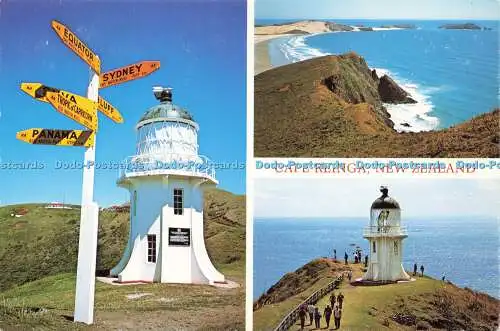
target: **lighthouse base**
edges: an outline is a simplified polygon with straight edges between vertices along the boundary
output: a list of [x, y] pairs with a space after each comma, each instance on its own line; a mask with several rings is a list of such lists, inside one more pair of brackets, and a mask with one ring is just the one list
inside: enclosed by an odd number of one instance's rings
[[350, 285], [355, 286], [379, 286], [393, 284], [407, 283], [409, 282], [416, 281], [416, 279], [415, 278], [411, 278], [407, 280], [402, 280], [390, 281], [378, 281], [364, 280], [363, 278], [359, 278], [350, 283]]
[[[117, 277], [119, 283], [136, 282], [148, 282], [186, 284], [205, 284], [212, 285], [225, 282], [225, 277], [215, 268], [210, 259], [205, 245], [203, 213], [203, 187], [206, 181], [197, 178], [169, 177], [157, 178], [152, 176], [131, 180], [131, 216], [129, 241], [120, 262], [111, 270], [110, 274]], [[182, 197], [183, 209], [174, 209], [174, 192]]]

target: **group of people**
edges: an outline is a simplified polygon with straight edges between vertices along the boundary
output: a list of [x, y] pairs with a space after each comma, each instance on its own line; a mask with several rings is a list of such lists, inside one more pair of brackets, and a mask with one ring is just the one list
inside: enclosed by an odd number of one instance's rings
[[330, 322], [333, 314], [335, 329], [339, 329], [342, 313], [342, 307], [344, 299], [344, 295], [341, 293], [337, 296], [333, 292], [330, 297], [330, 304], [325, 307], [322, 315], [318, 307], [311, 304], [307, 305], [305, 304], [300, 307], [299, 314], [301, 329], [302, 331], [304, 329], [307, 315], [309, 316], [309, 325], [312, 325], [313, 321], [314, 321], [316, 329], [320, 329], [321, 319], [323, 315], [326, 325], [327, 330], [330, 326]]
[[[414, 265], [413, 271], [413, 275], [416, 276], [417, 274], [418, 267], [416, 263]], [[422, 264], [420, 267], [421, 275], [422, 278], [424, 274], [424, 267]]]
[[[354, 259], [353, 257], [354, 261], [355, 264], [360, 263], [362, 263], [362, 250], [359, 248], [358, 247], [354, 253], [353, 251]], [[349, 256], [347, 252], [345, 252], [344, 257], [344, 261], [346, 265], [348, 264], [348, 260]], [[368, 263], [368, 255], [365, 255], [364, 260], [365, 267], [367, 267]], [[333, 258], [336, 262], [337, 258], [336, 249], [334, 249], [333, 252]]]

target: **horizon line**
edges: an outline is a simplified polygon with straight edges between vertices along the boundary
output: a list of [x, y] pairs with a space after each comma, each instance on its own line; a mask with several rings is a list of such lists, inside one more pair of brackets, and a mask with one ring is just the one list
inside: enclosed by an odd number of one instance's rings
[[388, 17], [384, 18], [374, 17], [320, 17], [316, 18], [298, 17], [255, 17], [254, 20], [263, 19], [274, 19], [279, 20], [277, 19], [296, 20], [321, 20], [344, 19], [355, 19], [378, 20], [425, 20], [429, 21], [450, 20], [468, 20], [491, 21], [498, 21], [500, 18], [441, 18], [402, 18]]
[[[294, 220], [298, 220], [302, 221], [309, 220], [315, 220], [336, 219], [334, 220], [343, 219], [359, 219], [361, 218], [366, 219], [370, 219], [369, 215], [361, 216], [308, 216], [309, 217], [301, 216], [298, 217], [294, 216], [283, 216], [279, 217], [269, 216], [255, 216], [254, 214], [253, 218], [254, 222], [261, 220], [275, 220], [279, 221]], [[440, 215], [436, 216], [427, 216], [405, 216], [404, 219], [420, 219], [433, 218], [437, 219], [452, 218], [463, 219], [472, 217], [494, 219], [499, 217], [495, 215], [454, 215], [444, 216]]]

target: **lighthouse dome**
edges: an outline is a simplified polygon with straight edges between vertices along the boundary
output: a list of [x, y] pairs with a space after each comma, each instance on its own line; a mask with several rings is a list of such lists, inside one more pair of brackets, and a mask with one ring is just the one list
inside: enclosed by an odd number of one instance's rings
[[139, 123], [143, 121], [158, 119], [164, 119], [168, 118], [175, 119], [173, 118], [184, 119], [194, 121], [193, 117], [187, 110], [180, 107], [170, 102], [163, 102], [159, 104], [152, 107], [146, 111], [139, 121]]
[[158, 121], [173, 120], [178, 119], [182, 120], [186, 120], [195, 123], [193, 116], [185, 109], [179, 106], [172, 103], [172, 88], [153, 87], [153, 91], [156, 98], [160, 103], [148, 109], [140, 119], [138, 122], [138, 127], [142, 126], [142, 125]]
[[371, 206], [371, 209], [400, 209], [400, 206], [398, 202], [393, 198], [389, 196], [388, 195], [388, 189], [385, 185], [380, 188], [382, 195], [373, 202]]

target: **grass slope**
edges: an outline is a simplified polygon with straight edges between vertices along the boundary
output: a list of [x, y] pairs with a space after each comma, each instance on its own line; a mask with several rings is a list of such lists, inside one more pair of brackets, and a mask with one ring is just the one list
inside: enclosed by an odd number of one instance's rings
[[[379, 286], [351, 286], [345, 279], [337, 293], [342, 292], [345, 296], [341, 326], [341, 330], [486, 330], [498, 330], [498, 315], [500, 311], [499, 301], [485, 294], [475, 292], [468, 289], [459, 288], [450, 283], [439, 281], [425, 276], [417, 278], [412, 282]], [[254, 317], [255, 330], [271, 330], [277, 323], [273, 321], [268, 322], [263, 314], [256, 310]], [[363, 272], [362, 265], [351, 265], [354, 279], [362, 276]], [[317, 305], [322, 313], [330, 298], [327, 296], [320, 300]], [[270, 305], [266, 314], [271, 315], [273, 310], [278, 314], [279, 309]], [[301, 268], [308, 268], [318, 262], [313, 261]], [[326, 321], [321, 319], [321, 328], [326, 328]], [[301, 330], [298, 322], [291, 330]], [[287, 305], [289, 299], [280, 303], [278, 307]], [[313, 330], [313, 326], [307, 326], [305, 330]], [[284, 311], [280, 314], [284, 317], [288, 311]], [[296, 302], [290, 306], [297, 306]]]
[[[75, 276], [80, 212], [78, 208], [69, 210], [45, 209], [42, 203], [0, 207], [0, 299], [0, 328], [7, 330], [37, 326], [49, 329], [81, 329], [63, 316], [73, 316]], [[221, 328], [244, 329], [244, 286], [235, 289], [223, 289], [206, 286], [155, 284], [119, 287], [96, 282], [96, 324], [89, 329], [212, 329], [216, 330]], [[245, 245], [245, 197], [218, 190], [209, 190], [205, 196], [205, 233], [207, 250], [216, 267], [230, 279], [244, 285]], [[104, 211], [100, 213], [98, 253], [98, 269], [105, 270], [112, 268], [120, 258], [128, 238], [129, 214]], [[10, 217], [12, 210], [26, 207], [29, 213], [19, 218]], [[137, 292], [152, 294], [138, 299], [130, 300], [125, 296]], [[229, 320], [225, 317], [228, 312], [233, 316]]]
[[294, 272], [289, 273], [284, 276], [254, 303], [254, 312], [253, 317], [254, 330], [273, 330], [278, 324], [289, 312], [300, 304], [317, 290], [324, 287], [337, 278], [340, 272], [346, 270], [343, 265], [333, 263], [327, 259], [317, 259], [298, 269]]
[[266, 71], [255, 76], [254, 149], [256, 157], [500, 157], [499, 140], [500, 113], [498, 109], [451, 128], [436, 131], [416, 133], [398, 133], [392, 128], [390, 119], [378, 95], [377, 84], [363, 58], [353, 53], [336, 56], [326, 56], [287, 65]]

